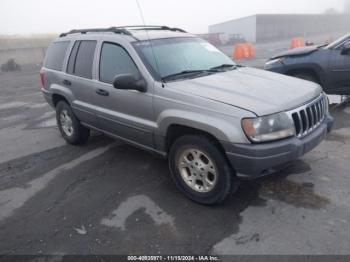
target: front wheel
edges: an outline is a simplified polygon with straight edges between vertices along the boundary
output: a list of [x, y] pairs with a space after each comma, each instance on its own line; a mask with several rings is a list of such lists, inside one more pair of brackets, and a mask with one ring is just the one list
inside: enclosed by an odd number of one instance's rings
[[172, 177], [175, 183], [178, 187], [187, 197], [195, 202], [202, 204], [210, 205], [219, 203], [223, 201], [232, 193], [236, 191], [239, 185], [239, 181], [226, 159], [223, 153], [213, 141], [205, 136], [185, 135], [176, 140], [171, 147], [169, 154], [169, 165]]

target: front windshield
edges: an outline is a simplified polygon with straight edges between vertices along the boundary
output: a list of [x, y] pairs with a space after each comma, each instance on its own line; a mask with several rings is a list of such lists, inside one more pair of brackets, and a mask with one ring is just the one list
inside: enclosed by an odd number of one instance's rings
[[350, 34], [348, 34], [346, 35], [342, 37], [341, 37], [335, 41], [329, 44], [326, 48], [326, 49], [330, 49], [335, 48], [340, 44], [344, 42], [346, 39], [350, 39]]
[[148, 41], [135, 42], [134, 45], [141, 56], [147, 63], [150, 67], [151, 71], [161, 78], [187, 71], [207, 70], [224, 65], [235, 65], [235, 63], [228, 57], [216, 48], [207, 42], [199, 38], [191, 37], [187, 37], [185, 38], [175, 38], [159, 39]]

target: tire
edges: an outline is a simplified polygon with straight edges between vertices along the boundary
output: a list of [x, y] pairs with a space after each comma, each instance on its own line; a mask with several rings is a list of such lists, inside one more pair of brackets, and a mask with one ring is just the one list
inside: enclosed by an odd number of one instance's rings
[[297, 78], [313, 82], [319, 84], [319, 83], [316, 78], [312, 75], [307, 73], [300, 73], [292, 75]]
[[[168, 161], [172, 178], [177, 186], [183, 194], [193, 201], [205, 205], [214, 205], [222, 202], [231, 194], [237, 191], [239, 185], [239, 181], [228, 162], [223, 154], [213, 141], [205, 136], [197, 135], [186, 135], [177, 139], [173, 144], [170, 149]], [[201, 171], [205, 168], [208, 171]], [[198, 160], [198, 166], [196, 163]]]
[[59, 101], [56, 107], [56, 118], [58, 127], [63, 137], [67, 143], [75, 145], [80, 145], [85, 143], [88, 141], [90, 134], [90, 130], [82, 125], [78, 119], [77, 119], [69, 105], [64, 101]]

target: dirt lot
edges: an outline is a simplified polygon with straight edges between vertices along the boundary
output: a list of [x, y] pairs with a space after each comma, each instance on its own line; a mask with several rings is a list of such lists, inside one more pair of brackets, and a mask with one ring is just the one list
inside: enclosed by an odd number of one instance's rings
[[342, 106], [331, 110], [336, 120], [334, 130], [320, 146], [282, 172], [264, 179], [243, 182], [238, 192], [222, 205], [214, 207], [206, 207], [189, 202], [176, 188], [170, 178], [166, 161], [158, 157], [96, 133], [85, 147], [76, 147], [65, 144], [56, 127], [54, 111], [45, 103], [41, 95], [38, 72], [29, 72], [0, 74], [0, 254], [170, 254], [350, 254], [350, 107]]

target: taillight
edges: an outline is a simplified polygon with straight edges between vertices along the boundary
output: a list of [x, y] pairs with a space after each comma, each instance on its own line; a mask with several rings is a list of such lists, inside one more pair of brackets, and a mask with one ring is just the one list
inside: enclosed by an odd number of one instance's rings
[[40, 72], [40, 78], [43, 89], [45, 87], [44, 82], [45, 79], [44, 72]]

